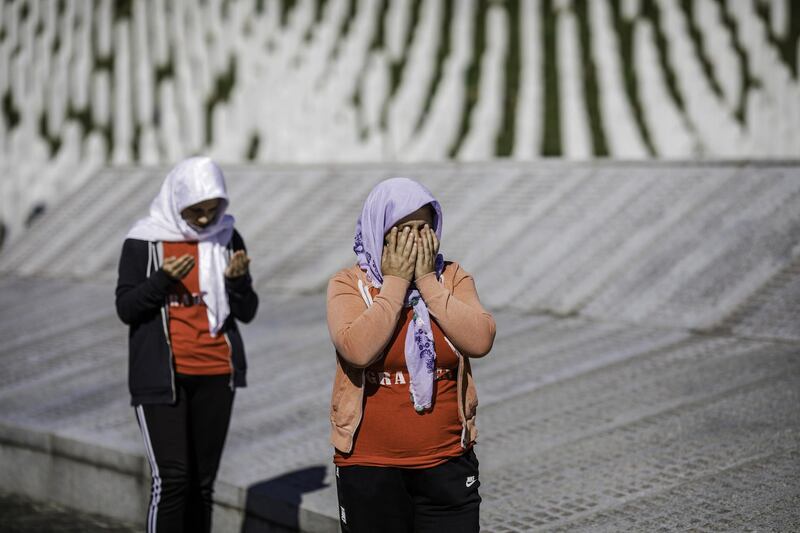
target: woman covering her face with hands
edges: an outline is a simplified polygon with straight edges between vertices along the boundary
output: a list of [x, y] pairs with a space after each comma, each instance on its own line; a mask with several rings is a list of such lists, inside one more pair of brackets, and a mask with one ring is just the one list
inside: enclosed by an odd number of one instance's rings
[[472, 277], [455, 262], [445, 261], [439, 251], [442, 223], [441, 207], [428, 190], [412, 179], [394, 178], [379, 183], [367, 197], [356, 227], [354, 250], [359, 263], [338, 273], [329, 281], [327, 297], [327, 323], [338, 358], [330, 408], [341, 528], [346, 532], [398, 531], [470, 532], [479, 530], [478, 462], [473, 450], [477, 432], [474, 421], [478, 401], [468, 359], [488, 354], [495, 336], [495, 320], [480, 304]]
[[129, 387], [152, 473], [152, 491], [146, 526], [148, 532], [210, 532], [213, 486], [230, 420], [235, 387], [245, 386], [245, 349], [235, 319], [248, 323], [256, 313], [258, 302], [249, 273], [249, 261], [242, 238], [234, 228], [234, 218], [226, 213], [228, 198], [222, 172], [210, 159], [198, 157], [185, 160], [170, 172], [150, 207], [150, 215], [135, 223], [123, 244], [116, 295], [117, 313], [129, 327]]

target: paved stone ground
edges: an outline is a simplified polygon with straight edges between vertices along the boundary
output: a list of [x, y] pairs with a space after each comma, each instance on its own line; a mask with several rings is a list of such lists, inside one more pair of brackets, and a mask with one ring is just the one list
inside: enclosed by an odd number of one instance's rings
[[132, 533], [139, 532], [141, 528], [108, 519], [102, 516], [83, 513], [57, 505], [27, 498], [12, 494], [0, 493], [0, 522], [3, 533]]
[[[499, 324], [494, 352], [473, 364], [480, 397], [478, 454], [481, 464], [483, 531], [800, 531], [800, 174], [796, 165], [778, 173], [772, 165], [749, 174], [737, 166], [672, 168], [680, 184], [621, 180], [623, 202], [604, 192], [615, 179], [595, 188], [592, 166], [548, 167], [544, 175], [526, 175], [520, 169], [498, 165], [507, 182], [487, 182], [486, 197], [458, 196], [455, 185], [443, 180], [434, 182], [453, 207], [451, 221], [470, 221], [464, 213], [482, 206], [481, 216], [471, 227], [482, 246], [506, 249], [492, 240], [490, 220], [504, 221], [497, 211], [503, 207], [525, 213], [503, 231], [517, 231], [519, 247], [510, 256], [549, 263], [555, 270], [529, 265], [510, 273], [472, 254], [465, 233], [449, 234], [455, 250], [464, 250], [468, 270], [473, 262], [480, 294], [486, 294]], [[23, 242], [0, 259], [0, 487], [119, 517], [141, 522], [147, 498], [147, 467], [126, 391], [126, 331], [113, 312], [113, 272], [107, 272], [116, 251], [59, 241], [38, 256], [36, 247]], [[330, 383], [335, 363], [325, 323], [324, 294], [316, 282], [300, 291], [294, 283], [306, 274], [316, 279], [304, 254], [317, 254], [321, 270], [330, 270], [338, 260], [320, 233], [334, 221], [327, 215], [311, 221], [302, 234], [295, 219], [283, 225], [297, 232], [282, 250], [272, 233], [261, 235], [252, 221], [255, 260], [262, 303], [257, 320], [243, 328], [250, 360], [249, 387], [237, 393], [234, 417], [217, 484], [216, 532], [243, 531], [242, 515], [308, 531], [337, 531], [330, 447], [327, 441]], [[79, 229], [68, 226], [77, 203], [65, 203], [66, 212], [56, 211], [31, 231], [41, 250], [62, 224], [75, 237], [89, 233], [101, 243], [124, 218], [104, 207], [111, 191], [82, 196], [74, 201], [95, 212]], [[321, 177], [297, 172], [296, 188], [308, 194]], [[284, 206], [277, 211], [288, 216], [312, 217], [303, 207], [299, 214]], [[608, 167], [623, 177], [639, 167]], [[276, 193], [290, 206], [295, 190]], [[516, 290], [521, 305], [504, 305]], [[441, 178], [454, 169], [432, 168]], [[594, 203], [599, 213], [581, 216]]]
[[[791, 531], [800, 528], [800, 350], [799, 343], [740, 338], [543, 315], [523, 315], [497, 312], [499, 336], [493, 354], [474, 363], [480, 396], [478, 455], [482, 463], [483, 525], [485, 531], [575, 530], [702, 531], [763, 530]], [[327, 442], [327, 405], [333, 365], [320, 296], [292, 297], [265, 294], [259, 319], [243, 329], [251, 356], [250, 387], [238, 392], [233, 423], [220, 474], [219, 500], [230, 507], [247, 498], [270, 518], [300, 525], [304, 521], [294, 512], [287, 515], [274, 507], [277, 501], [300, 503], [306, 511], [334, 519], [336, 507], [330, 468], [331, 451]], [[25, 294], [29, 303], [1, 313], [4, 335], [12, 328], [51, 314], [64, 319], [27, 337], [24, 348], [0, 350], [5, 369], [0, 394], [4, 424], [47, 430], [60, 438], [94, 443], [141, 457], [141, 441], [125, 395], [124, 330], [111, 315], [99, 319], [88, 309], [108, 307], [111, 286], [44, 281], [0, 280], [0, 309], [7, 309], [9, 295]], [[336, 530], [333, 523], [315, 530]], [[144, 485], [137, 498], [146, 502]]]

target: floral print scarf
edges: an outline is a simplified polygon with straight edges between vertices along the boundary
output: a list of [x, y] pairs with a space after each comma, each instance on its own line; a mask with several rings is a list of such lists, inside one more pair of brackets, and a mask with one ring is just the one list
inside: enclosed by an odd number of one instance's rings
[[[381, 259], [384, 243], [384, 235], [401, 219], [429, 203], [436, 213], [435, 232], [437, 239], [441, 239], [442, 223], [442, 213], [440, 205], [426, 188], [415, 181], [405, 178], [392, 178], [383, 181], [373, 188], [366, 200], [356, 226], [354, 248], [361, 269], [365, 271], [370, 282], [374, 287], [379, 288], [383, 282]], [[406, 334], [405, 345], [405, 358], [410, 380], [410, 391], [415, 410], [419, 413], [432, 406], [432, 400], [436, 354], [428, 309], [418, 290], [410, 288], [406, 295], [406, 305], [413, 308], [413, 317]], [[444, 263], [443, 257], [440, 253], [436, 259], [435, 273], [440, 279]]]

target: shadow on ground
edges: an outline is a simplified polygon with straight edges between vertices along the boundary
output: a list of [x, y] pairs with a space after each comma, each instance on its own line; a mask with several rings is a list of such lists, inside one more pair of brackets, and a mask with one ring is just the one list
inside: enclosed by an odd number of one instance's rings
[[262, 533], [276, 531], [267, 524], [278, 524], [289, 530], [300, 530], [300, 521], [299, 512], [303, 494], [313, 492], [328, 486], [324, 481], [327, 470], [324, 465], [317, 465], [299, 470], [287, 473], [275, 478], [254, 484], [247, 489], [246, 516], [241, 529], [241, 533]]

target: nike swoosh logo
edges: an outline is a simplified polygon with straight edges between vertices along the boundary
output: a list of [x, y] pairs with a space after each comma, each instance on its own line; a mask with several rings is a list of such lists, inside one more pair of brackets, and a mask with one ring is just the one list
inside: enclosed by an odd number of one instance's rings
[[467, 480], [466, 483], [466, 487], [470, 487], [478, 480], [474, 479], [472, 480]]

